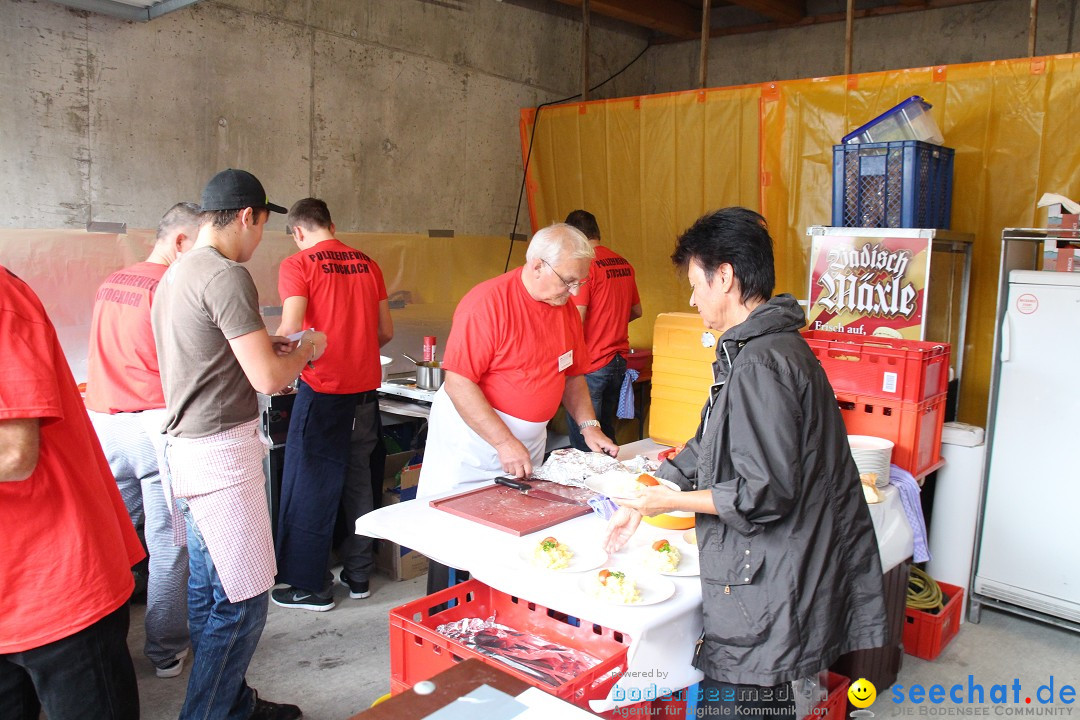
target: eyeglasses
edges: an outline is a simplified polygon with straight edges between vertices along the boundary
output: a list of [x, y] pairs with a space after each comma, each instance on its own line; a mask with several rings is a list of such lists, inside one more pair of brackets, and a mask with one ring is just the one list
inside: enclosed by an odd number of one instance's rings
[[566, 281], [554, 268], [550, 263], [543, 259], [541, 260], [566, 287], [569, 291], [573, 292], [578, 290], [588, 282], [587, 278], [579, 281], [571, 282]]

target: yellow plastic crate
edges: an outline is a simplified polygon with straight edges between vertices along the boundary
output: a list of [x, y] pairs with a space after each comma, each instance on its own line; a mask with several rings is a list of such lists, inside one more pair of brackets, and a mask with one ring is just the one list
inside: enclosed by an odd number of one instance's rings
[[694, 435], [699, 421], [701, 410], [707, 400], [709, 388], [712, 382], [712, 363], [715, 358], [715, 348], [702, 346], [702, 335], [708, 333], [718, 340], [718, 335], [706, 330], [700, 316], [695, 313], [665, 313], [657, 316], [654, 331], [651, 400], [649, 415], [649, 436], [657, 442], [672, 445], [683, 443]]

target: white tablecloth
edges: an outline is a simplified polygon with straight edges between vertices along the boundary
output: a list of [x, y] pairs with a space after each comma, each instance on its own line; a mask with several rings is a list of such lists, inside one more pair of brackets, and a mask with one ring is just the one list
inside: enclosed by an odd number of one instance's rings
[[[682, 689], [702, 679], [702, 674], [691, 666], [692, 653], [703, 626], [699, 577], [670, 577], [676, 593], [665, 602], [644, 606], [614, 606], [591, 598], [577, 587], [583, 573], [555, 573], [533, 568], [519, 558], [520, 549], [550, 534], [573, 547], [599, 546], [607, 522], [593, 513], [561, 523], [553, 528], [519, 538], [431, 507], [428, 502], [414, 500], [382, 508], [356, 520], [356, 533], [395, 541], [447, 566], [468, 570], [476, 580], [507, 593], [626, 634], [631, 639], [626, 671], [605, 702], [593, 702], [593, 710], [599, 712], [658, 695], [657, 691]], [[911, 535], [895, 487], [885, 489], [885, 502], [870, 507], [882, 552], [882, 564], [885, 572], [911, 554]], [[673, 540], [680, 537], [683, 531], [667, 531], [642, 523], [630, 545], [611, 557], [610, 566], [638, 564], [629, 560], [643, 542], [663, 537]], [[656, 452], [664, 447], [646, 439], [620, 448], [620, 459]]]

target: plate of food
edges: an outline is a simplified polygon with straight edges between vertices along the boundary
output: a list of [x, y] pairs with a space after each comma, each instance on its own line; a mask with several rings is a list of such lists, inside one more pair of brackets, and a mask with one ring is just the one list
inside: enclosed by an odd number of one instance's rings
[[663, 575], [682, 577], [696, 576], [700, 574], [700, 569], [697, 548], [677, 541], [673, 542], [666, 539], [658, 539], [639, 548], [636, 554], [645, 570]]
[[659, 479], [648, 473], [639, 473], [622, 470], [613, 470], [587, 478], [583, 483], [591, 490], [611, 498], [636, 498], [640, 488], [662, 484], [674, 490], [681, 490], [678, 486], [665, 480]]
[[539, 540], [532, 539], [522, 543], [517, 556], [527, 564], [538, 569], [560, 572], [581, 572], [596, 569], [608, 561], [608, 554], [598, 545], [572, 547], [552, 536], [547, 536]]
[[674, 583], [669, 579], [652, 575], [639, 574], [616, 568], [604, 568], [597, 572], [584, 574], [578, 582], [579, 589], [591, 598], [613, 605], [634, 606], [657, 604], [670, 598], [675, 592]]

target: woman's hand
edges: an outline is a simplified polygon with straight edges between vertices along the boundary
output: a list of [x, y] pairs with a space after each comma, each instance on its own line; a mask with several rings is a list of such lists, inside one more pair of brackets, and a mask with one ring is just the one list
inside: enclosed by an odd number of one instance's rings
[[638, 495], [633, 498], [620, 498], [615, 501], [621, 506], [634, 509], [644, 516], [653, 516], [681, 509], [679, 501], [682, 493], [670, 489], [662, 485], [642, 486], [639, 490]]
[[633, 535], [641, 521], [641, 514], [636, 511], [626, 507], [621, 507], [609, 521], [603, 541], [603, 547], [606, 552], [612, 553], [616, 552], [624, 546]]

